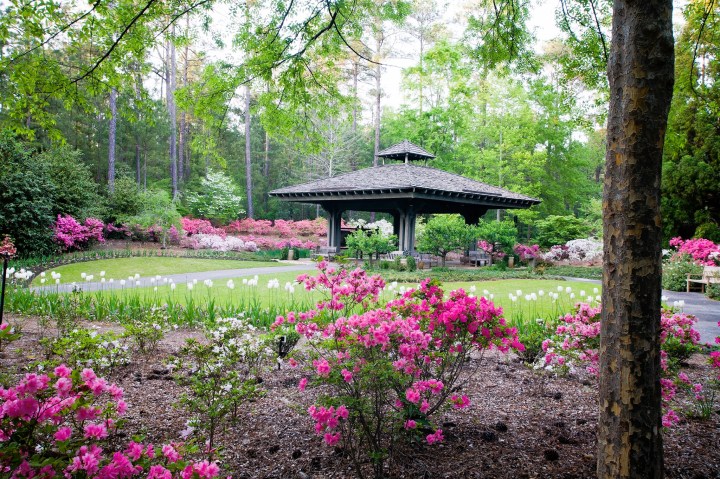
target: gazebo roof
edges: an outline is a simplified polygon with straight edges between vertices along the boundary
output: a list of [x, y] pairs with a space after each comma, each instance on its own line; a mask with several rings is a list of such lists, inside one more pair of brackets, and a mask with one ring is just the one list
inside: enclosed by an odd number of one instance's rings
[[[458, 175], [429, 167], [406, 164], [392, 164], [367, 168], [333, 177], [271, 191], [269, 195], [289, 201], [313, 203], [326, 203], [342, 201], [357, 201], [398, 199], [423, 199], [429, 201], [482, 206], [489, 208], [525, 208], [541, 203], [538, 199], [519, 194]], [[378, 208], [376, 202], [373, 207]]]
[[432, 159], [436, 157], [422, 148], [414, 144], [407, 140], [405, 140], [378, 152], [377, 156], [379, 157], [400, 160], [410, 160], [408, 161]]

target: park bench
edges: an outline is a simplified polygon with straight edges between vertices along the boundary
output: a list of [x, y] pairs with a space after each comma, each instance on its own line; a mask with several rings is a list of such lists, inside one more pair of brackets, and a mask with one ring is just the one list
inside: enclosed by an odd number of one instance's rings
[[469, 251], [469, 262], [477, 266], [485, 266], [489, 265], [491, 260], [490, 255], [486, 251], [482, 250], [476, 250], [472, 251]]
[[710, 284], [720, 284], [720, 266], [704, 266], [702, 274], [700, 275], [688, 273], [687, 276], [687, 286], [686, 291], [690, 293], [691, 283], [701, 285], [701, 292], [704, 292], [706, 286]]
[[316, 251], [312, 253], [311, 258], [313, 260], [319, 257], [323, 257], [323, 258], [328, 260], [332, 260], [337, 253], [337, 248], [328, 246], [321, 246], [316, 249]]

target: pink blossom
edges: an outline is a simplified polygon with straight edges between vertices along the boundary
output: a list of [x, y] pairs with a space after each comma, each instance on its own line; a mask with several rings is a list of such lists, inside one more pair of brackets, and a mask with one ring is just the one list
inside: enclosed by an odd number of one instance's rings
[[90, 423], [85, 425], [84, 430], [84, 437], [87, 439], [91, 438], [96, 439], [100, 439], [104, 438], [108, 436], [108, 432], [105, 424], [101, 423]]
[[334, 434], [328, 432], [324, 434], [324, 439], [328, 446], [333, 446], [338, 443], [341, 437], [341, 435], [339, 432]]
[[418, 403], [420, 400], [420, 393], [416, 390], [412, 388], [410, 388], [406, 390], [406, 398], [409, 402], [414, 403]]
[[342, 405], [337, 408], [336, 413], [337, 417], [343, 419], [347, 419], [349, 415], [349, 412], [345, 405]]
[[438, 442], [442, 442], [444, 439], [444, 437], [441, 429], [437, 429], [434, 433], [427, 435], [426, 439], [428, 444], [432, 445], [433, 444]]
[[313, 364], [316, 368], [318, 375], [322, 377], [327, 377], [330, 373], [331, 367], [326, 359], [319, 360], [313, 360]]
[[172, 445], [167, 444], [162, 446], [162, 451], [163, 455], [167, 458], [170, 463], [174, 463], [181, 459], [180, 455]]
[[64, 364], [60, 364], [62, 365], [55, 367], [54, 372], [57, 377], [64, 378], [68, 378], [70, 375], [72, 371], [73, 370], [69, 368]]
[[147, 479], [172, 479], [172, 472], [160, 465], [151, 465]]
[[61, 427], [55, 432], [54, 437], [56, 441], [64, 441], [70, 438], [72, 431], [70, 427]]
[[415, 429], [417, 426], [416, 421], [415, 421], [411, 419], [405, 422], [404, 427], [407, 430]]
[[353, 378], [353, 376], [352, 372], [348, 371], [347, 369], [343, 369], [341, 372], [342, 375], [345, 382], [351, 382]]
[[301, 378], [300, 383], [299, 381], [298, 389], [301, 391], [305, 391], [308, 381], [308, 379], [306, 378]]

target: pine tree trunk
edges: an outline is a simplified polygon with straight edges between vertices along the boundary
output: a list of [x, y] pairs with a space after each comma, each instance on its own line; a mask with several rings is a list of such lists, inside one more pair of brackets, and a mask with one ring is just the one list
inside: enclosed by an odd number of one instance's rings
[[251, 119], [250, 110], [250, 91], [249, 87], [246, 87], [245, 110], [245, 160], [247, 205], [248, 203], [247, 216], [249, 218], [254, 218], [252, 173], [251, 156], [251, 146], [250, 123]]
[[117, 89], [113, 86], [110, 93], [110, 115], [108, 143], [108, 188], [111, 193], [114, 192], [115, 180], [116, 141], [117, 113]]
[[[186, 128], [186, 112], [184, 109], [180, 114], [178, 147], [178, 156], [177, 160], [178, 170], [178, 181], [181, 182], [186, 178], [185, 165], [186, 160], [185, 158]], [[184, 50], [183, 67], [183, 87], [187, 86], [188, 76], [189, 48], [187, 42]], [[186, 36], [189, 32], [189, 14], [186, 18]]]
[[[176, 52], [174, 43], [168, 39], [167, 99], [167, 105], [170, 122], [169, 154], [170, 160], [170, 170], [172, 194], [172, 198], [176, 200], [178, 196], [177, 153], [177, 119], [174, 95], [176, 88]], [[171, 34], [174, 38], [174, 26]]]
[[663, 477], [663, 452], [661, 432], [660, 348], [659, 341], [661, 278], [661, 247], [660, 186], [662, 150], [673, 84], [672, 0], [614, 0], [612, 46], [608, 69], [611, 96], [608, 123], [606, 170], [604, 189], [604, 243], [601, 344], [600, 349], [600, 403], [597, 478], [636, 478], [651, 479]]
[[[135, 130], [135, 155], [136, 177], [136, 183], [140, 188], [141, 184], [141, 136], [137, 127]], [[139, 106], [141, 99], [142, 78], [138, 72], [135, 76], [135, 89], [136, 101]], [[139, 120], [140, 117], [140, 111], [139, 107], [136, 107], [136, 111]]]

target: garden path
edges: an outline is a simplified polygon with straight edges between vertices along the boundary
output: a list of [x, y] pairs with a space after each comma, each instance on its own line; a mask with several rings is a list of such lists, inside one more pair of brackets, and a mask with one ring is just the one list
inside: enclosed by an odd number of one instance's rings
[[[677, 301], [684, 301], [682, 308], [683, 312], [694, 315], [699, 319], [695, 327], [700, 334], [701, 338], [700, 342], [714, 344], [715, 337], [720, 336], [720, 327], [717, 326], [720, 319], [720, 302], [713, 300], [707, 298], [704, 294], [696, 292], [680, 292], [663, 290], [662, 295], [667, 298], [667, 304], [672, 304]], [[578, 278], [565, 277], [566, 280], [589, 282], [601, 285], [601, 281]]]
[[[183, 284], [195, 280], [201, 282], [207, 279], [214, 280], [259, 275], [309, 271], [315, 269], [315, 263], [303, 263], [281, 266], [264, 267], [209, 271], [193, 273], [186, 273], [166, 275], [160, 277], [170, 279], [177, 284]], [[117, 277], [113, 283], [105, 282], [83, 282], [44, 286], [31, 288], [36, 291], [69, 292], [76, 288], [86, 292], [113, 289], [119, 289], [135, 287], [139, 288], [163, 285], [165, 283], [156, 283], [155, 276], [141, 277], [131, 285], [129, 280], [123, 286]]]

